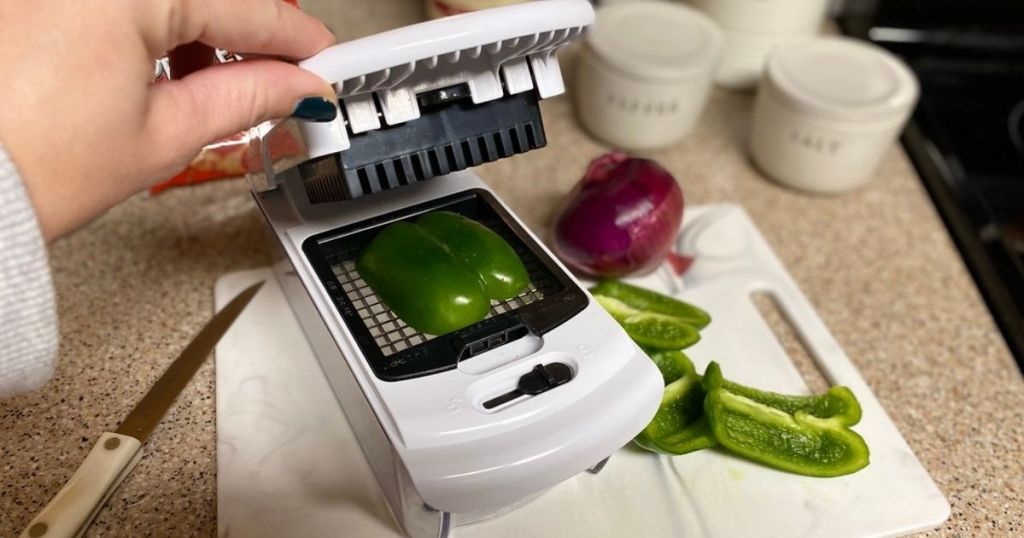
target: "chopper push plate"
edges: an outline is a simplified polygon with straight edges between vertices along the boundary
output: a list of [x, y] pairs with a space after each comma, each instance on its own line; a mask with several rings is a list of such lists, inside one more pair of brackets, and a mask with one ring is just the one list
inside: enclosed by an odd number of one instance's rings
[[[539, 336], [563, 323], [584, 309], [588, 301], [586, 295], [542, 250], [486, 190], [474, 189], [427, 202], [357, 224], [319, 234], [304, 241], [303, 251], [374, 373], [382, 380], [393, 381], [411, 378], [454, 369], [459, 363], [530, 335]], [[455, 212], [486, 225], [508, 242], [523, 261], [530, 277], [530, 285], [519, 296], [503, 301], [492, 301], [488, 317], [473, 325], [444, 335], [431, 335], [419, 332], [406, 325], [379, 298], [358, 274], [355, 268], [356, 259], [382, 227], [398, 220], [411, 219], [435, 209]]]
[[[476, 105], [472, 103], [469, 87], [464, 83], [456, 86], [437, 89], [419, 95], [420, 117], [405, 122], [400, 128], [384, 128], [351, 135], [349, 148], [337, 154], [328, 155], [301, 165], [299, 171], [311, 203], [323, 203], [356, 198], [413, 183], [542, 147], [546, 142], [536, 94], [532, 92], [511, 95]], [[381, 154], [381, 148], [387, 148], [388, 154]]]

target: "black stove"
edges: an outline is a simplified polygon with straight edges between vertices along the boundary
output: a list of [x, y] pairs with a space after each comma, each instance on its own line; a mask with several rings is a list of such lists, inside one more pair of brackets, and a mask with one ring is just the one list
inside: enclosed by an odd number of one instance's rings
[[902, 141], [967, 264], [1018, 363], [1024, 370], [1024, 2], [1017, 0], [881, 0], [868, 9], [854, 9], [839, 20], [845, 32], [874, 42], [904, 58], [921, 82], [921, 99]]

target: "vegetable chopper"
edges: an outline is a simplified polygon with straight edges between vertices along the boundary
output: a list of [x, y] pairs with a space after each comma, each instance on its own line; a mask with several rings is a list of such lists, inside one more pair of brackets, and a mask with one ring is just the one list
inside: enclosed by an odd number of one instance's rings
[[[328, 123], [268, 122], [252, 130], [246, 159], [253, 193], [285, 255], [274, 269], [400, 526], [412, 538], [446, 536], [455, 525], [509, 510], [584, 470], [598, 471], [605, 460], [640, 431], [657, 410], [663, 388], [660, 372], [615, 322], [469, 167], [542, 147], [546, 141], [537, 101], [564, 91], [556, 53], [594, 20], [591, 7], [585, 0], [545, 0], [427, 22], [337, 45], [299, 64], [331, 82], [338, 96], [339, 118]], [[409, 328], [383, 304], [355, 270], [355, 258], [384, 225], [436, 210], [453, 211], [484, 224], [504, 238], [521, 258], [531, 278], [527, 291], [509, 300], [493, 302], [485, 320], [448, 334], [428, 335]]]

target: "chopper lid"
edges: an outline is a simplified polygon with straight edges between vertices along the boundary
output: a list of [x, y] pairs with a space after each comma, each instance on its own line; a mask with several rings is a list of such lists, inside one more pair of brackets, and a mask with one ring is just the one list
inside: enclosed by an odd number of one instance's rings
[[584, 0], [545, 0], [490, 9], [419, 23], [335, 45], [298, 64], [332, 83], [340, 102], [342, 114], [332, 122], [302, 124], [301, 128], [308, 145], [310, 159], [349, 149], [349, 136], [404, 123], [421, 117], [417, 95], [464, 83], [474, 105], [533, 90], [541, 99], [564, 93], [564, 86], [555, 51], [576, 38], [595, 18], [590, 3]]
[[[308, 186], [312, 203], [337, 202], [396, 188], [541, 147], [545, 141], [537, 101], [565, 92], [556, 51], [573, 40], [593, 21], [593, 9], [587, 0], [548, 0], [484, 10], [421, 23], [335, 45], [298, 64], [331, 83], [338, 98], [339, 113], [334, 120], [320, 123], [299, 122], [297, 126], [304, 147], [297, 167], [279, 169], [267, 143], [250, 145], [264, 169], [249, 182], [260, 190], [275, 189], [284, 178], [297, 176]], [[254, 129], [253, 140], [271, 139], [283, 123], [269, 122]], [[292, 168], [299, 168], [299, 174], [286, 175]]]
[[[586, 0], [545, 0], [466, 13], [411, 25], [335, 45], [299, 63], [300, 66], [317, 74], [335, 86], [339, 97], [386, 89], [398, 84], [419, 70], [434, 71], [434, 76], [449, 75], [483, 57], [488, 60], [493, 71], [506, 62], [523, 56], [549, 52], [569, 42], [594, 20], [593, 10]], [[544, 98], [549, 83], [553, 95], [561, 92], [560, 81], [537, 80], [538, 88]], [[474, 103], [487, 100], [474, 95]], [[534, 74], [540, 79], [551, 74]]]

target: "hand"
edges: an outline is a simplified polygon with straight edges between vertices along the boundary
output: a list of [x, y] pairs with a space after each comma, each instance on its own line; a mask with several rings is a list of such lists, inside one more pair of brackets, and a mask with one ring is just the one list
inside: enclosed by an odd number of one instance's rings
[[[334, 43], [334, 36], [316, 19], [278, 0], [39, 0], [29, 1], [7, 0], [0, 3], [0, 141], [21, 173], [45, 237], [51, 239], [75, 229], [135, 193], [182, 170], [204, 145], [270, 118], [288, 117], [304, 96], [333, 96], [329, 85], [319, 77], [277, 58], [302, 59]], [[195, 42], [260, 58], [202, 68], [178, 80], [152, 84], [154, 61], [179, 46]]]

